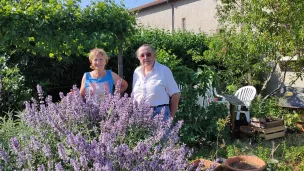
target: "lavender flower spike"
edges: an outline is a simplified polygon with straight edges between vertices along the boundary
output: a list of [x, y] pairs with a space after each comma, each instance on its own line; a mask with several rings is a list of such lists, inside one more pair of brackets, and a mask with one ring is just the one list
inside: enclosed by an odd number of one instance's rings
[[10, 139], [10, 145], [13, 150], [16, 154], [18, 153], [20, 149], [20, 145], [16, 137], [14, 137]]

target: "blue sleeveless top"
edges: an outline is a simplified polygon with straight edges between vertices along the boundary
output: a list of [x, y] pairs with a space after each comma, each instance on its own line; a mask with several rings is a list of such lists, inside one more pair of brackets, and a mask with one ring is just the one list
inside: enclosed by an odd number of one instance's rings
[[113, 94], [113, 91], [114, 81], [112, 77], [112, 71], [110, 70], [106, 70], [106, 75], [104, 77], [100, 78], [92, 78], [89, 71], [84, 74], [86, 74], [85, 85], [86, 89], [93, 89], [98, 91], [96, 93], [104, 92], [104, 90], [106, 87], [109, 88], [109, 93]]

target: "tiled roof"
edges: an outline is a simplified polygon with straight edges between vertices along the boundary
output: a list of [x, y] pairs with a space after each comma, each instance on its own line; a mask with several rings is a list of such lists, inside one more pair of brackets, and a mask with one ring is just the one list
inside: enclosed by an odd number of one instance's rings
[[[167, 0], [156, 0], [154, 1], [143, 5], [130, 9], [130, 11], [136, 11], [151, 7], [155, 6], [160, 4], [167, 3]], [[168, 0], [169, 2], [173, 0]]]

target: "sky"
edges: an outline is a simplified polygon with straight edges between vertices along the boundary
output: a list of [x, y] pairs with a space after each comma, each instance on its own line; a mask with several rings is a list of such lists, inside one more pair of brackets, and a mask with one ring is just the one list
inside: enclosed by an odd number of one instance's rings
[[[120, 4], [120, 2], [123, 2], [128, 9], [129, 9], [145, 4], [153, 1], [155, 0], [115, 0], [116, 3]], [[82, 0], [81, 6], [84, 7], [87, 5], [89, 5], [91, 0]]]

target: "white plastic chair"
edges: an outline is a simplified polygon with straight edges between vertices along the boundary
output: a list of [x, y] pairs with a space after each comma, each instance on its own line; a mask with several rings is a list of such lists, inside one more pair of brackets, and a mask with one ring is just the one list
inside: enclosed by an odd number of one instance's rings
[[202, 107], [207, 108], [211, 103], [211, 102], [215, 101], [215, 100], [211, 92], [207, 91], [206, 92], [204, 96], [198, 96], [197, 103], [199, 105]]
[[178, 88], [180, 91], [181, 93], [184, 87], [182, 84], [177, 84]]
[[[213, 102], [221, 103], [225, 104], [229, 111], [229, 102], [222, 96], [217, 93], [216, 88], [213, 88], [211, 84], [210, 83], [208, 90], [207, 88], [206, 92], [204, 96], [198, 96], [198, 99], [197, 104], [198, 104], [203, 107], [206, 108]], [[216, 98], [221, 98], [221, 101], [216, 100]]]
[[256, 90], [255, 87], [251, 86], [247, 86], [239, 88], [235, 94], [236, 97], [242, 101], [245, 105], [245, 106], [248, 110], [249, 111], [245, 111], [241, 110], [241, 107], [243, 106], [239, 105], [238, 108], [236, 118], [236, 120], [239, 120], [240, 118], [240, 113], [244, 113], [246, 117], [247, 122], [250, 122], [250, 109], [251, 103], [254, 98], [256, 94]]

